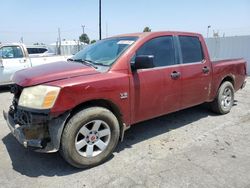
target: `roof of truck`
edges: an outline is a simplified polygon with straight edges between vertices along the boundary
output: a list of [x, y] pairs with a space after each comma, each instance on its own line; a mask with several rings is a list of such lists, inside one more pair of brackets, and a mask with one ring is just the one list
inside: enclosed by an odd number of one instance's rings
[[116, 37], [134, 37], [132, 36], [137, 37], [145, 37], [151, 35], [177, 35], [196, 35], [194, 36], [200, 35], [199, 33], [189, 32], [173, 31], [159, 31], [155, 32], [146, 32], [134, 33], [124, 34], [113, 36]]
[[25, 44], [22, 43], [4, 43], [0, 44], [0, 46], [20, 46]]

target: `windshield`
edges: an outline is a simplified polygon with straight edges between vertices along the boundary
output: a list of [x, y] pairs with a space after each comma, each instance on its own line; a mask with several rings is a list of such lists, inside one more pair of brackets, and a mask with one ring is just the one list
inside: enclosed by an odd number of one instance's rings
[[111, 38], [102, 40], [95, 43], [86, 47], [71, 58], [71, 60], [76, 61], [86, 61], [91, 62], [91, 63], [96, 65], [111, 66], [120, 55], [130, 46], [137, 40], [137, 37], [117, 37], [115, 38]]

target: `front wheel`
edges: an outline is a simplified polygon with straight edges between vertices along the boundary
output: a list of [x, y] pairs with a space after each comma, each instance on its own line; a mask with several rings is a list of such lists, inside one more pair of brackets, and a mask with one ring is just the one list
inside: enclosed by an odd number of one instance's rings
[[64, 159], [69, 163], [74, 166], [78, 168], [85, 168], [94, 166], [99, 164], [105, 161], [112, 153], [116, 146], [118, 142], [120, 133], [118, 120], [112, 112], [107, 109], [100, 107], [92, 107], [83, 110], [77, 113], [70, 119], [66, 125], [62, 135], [61, 142], [61, 153]]
[[227, 81], [222, 83], [218, 91], [216, 99], [211, 103], [211, 107], [214, 112], [220, 114], [224, 114], [229, 113], [233, 105], [234, 101], [234, 90], [233, 86], [231, 82], [230, 82]]

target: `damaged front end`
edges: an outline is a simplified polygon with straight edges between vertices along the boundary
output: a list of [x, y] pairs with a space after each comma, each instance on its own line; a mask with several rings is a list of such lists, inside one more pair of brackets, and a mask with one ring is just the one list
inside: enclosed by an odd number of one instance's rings
[[14, 95], [13, 101], [8, 112], [3, 112], [4, 117], [12, 133], [21, 145], [22, 144], [25, 148], [29, 147], [39, 152], [55, 152], [59, 150], [61, 136], [65, 122], [68, 117], [70, 113], [67, 112], [57, 117], [52, 117], [49, 110], [36, 110], [27, 108], [19, 107], [18, 105], [18, 101], [22, 91], [22, 87], [18, 86], [19, 85], [14, 85], [11, 89], [11, 91]]

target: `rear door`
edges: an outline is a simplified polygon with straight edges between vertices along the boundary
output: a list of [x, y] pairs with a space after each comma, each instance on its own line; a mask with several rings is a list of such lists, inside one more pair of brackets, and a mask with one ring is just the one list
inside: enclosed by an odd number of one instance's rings
[[211, 83], [211, 65], [209, 61], [205, 60], [201, 42], [201, 39], [197, 36], [178, 36], [181, 64], [182, 62], [181, 69], [182, 91], [181, 104], [182, 108], [185, 108], [200, 104], [208, 100]]
[[6, 84], [10, 83], [13, 75], [16, 71], [26, 68], [30, 66], [30, 62], [27, 60], [21, 47], [19, 46], [4, 46], [0, 48], [0, 57], [2, 60], [2, 64], [0, 70], [0, 84]]
[[132, 112], [134, 112], [132, 115], [134, 122], [138, 122], [165, 114], [171, 111], [174, 111], [180, 108], [181, 90], [181, 82], [178, 76], [180, 71], [177, 62], [175, 46], [174, 38], [171, 36], [164, 36], [152, 39], [145, 43], [136, 53], [136, 55], [149, 55], [154, 56], [154, 63], [155, 67], [153, 68], [136, 70], [133, 74], [133, 76], [131, 80], [132, 84], [131, 93], [133, 108]]

